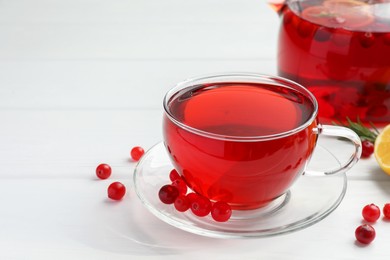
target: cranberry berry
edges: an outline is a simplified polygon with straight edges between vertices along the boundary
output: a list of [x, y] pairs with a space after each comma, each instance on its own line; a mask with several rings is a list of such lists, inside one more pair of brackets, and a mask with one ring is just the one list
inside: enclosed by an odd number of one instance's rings
[[190, 201], [188, 197], [182, 194], [176, 198], [176, 199], [174, 203], [174, 207], [180, 212], [184, 212], [188, 210], [190, 206]]
[[199, 195], [193, 192], [189, 193], [185, 196], [189, 199], [189, 200], [191, 204], [196, 200]]
[[107, 191], [108, 192], [108, 196], [110, 199], [117, 200], [121, 200], [124, 196], [126, 192], [126, 188], [125, 187], [122, 183], [118, 182], [114, 182], [110, 184]]
[[96, 174], [98, 178], [102, 179], [106, 179], [110, 177], [112, 171], [110, 166], [107, 164], [101, 164], [97, 166], [96, 170]]
[[197, 196], [193, 196], [190, 198], [191, 204], [191, 211], [197, 216], [202, 217], [206, 216], [210, 213], [212, 205], [209, 199], [200, 195], [195, 195]]
[[386, 219], [390, 219], [390, 203], [386, 203], [383, 208], [383, 212], [384, 216]]
[[178, 172], [174, 169], [172, 170], [171, 171], [169, 175], [170, 180], [173, 182], [178, 179], [182, 179], [181, 178]]
[[172, 182], [172, 186], [176, 187], [179, 191], [180, 194], [186, 195], [187, 191], [187, 186], [183, 179], [176, 179], [176, 180]]
[[364, 140], [362, 143], [362, 152], [361, 157], [363, 158], [367, 158], [371, 156], [373, 154], [374, 150], [374, 144], [371, 142], [367, 140]]
[[367, 224], [364, 224], [360, 226], [355, 230], [355, 236], [356, 238], [360, 243], [367, 244], [371, 243], [375, 238], [376, 234], [375, 230], [371, 225]]
[[225, 222], [229, 220], [232, 214], [232, 210], [230, 206], [230, 205], [225, 202], [220, 201], [214, 203], [211, 209], [211, 215], [214, 220], [218, 222]]
[[139, 146], [135, 146], [137, 147], [133, 147], [130, 153], [130, 154], [133, 159], [133, 160], [137, 161], [141, 158], [144, 153], [144, 149], [141, 147]]
[[160, 189], [158, 194], [161, 201], [165, 204], [173, 204], [180, 194], [179, 195], [179, 190], [175, 187], [171, 185], [165, 185]]
[[379, 207], [372, 203], [365, 206], [362, 211], [362, 215], [364, 219], [368, 222], [374, 222], [378, 220], [380, 216], [380, 211]]

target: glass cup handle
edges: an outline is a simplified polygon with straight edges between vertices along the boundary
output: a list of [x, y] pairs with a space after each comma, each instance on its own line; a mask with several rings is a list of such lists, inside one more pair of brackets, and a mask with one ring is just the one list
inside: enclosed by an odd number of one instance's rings
[[[351, 142], [354, 146], [355, 150], [354, 151], [347, 161], [338, 168], [323, 172], [321, 174], [330, 175], [340, 173], [344, 173], [348, 171], [352, 166], [356, 164], [360, 157], [362, 152], [362, 148], [361, 141], [358, 135], [353, 131], [345, 127], [329, 125], [318, 125], [316, 131], [318, 135], [322, 135], [337, 138], [344, 138]], [[309, 171], [310, 174], [314, 173], [318, 174], [318, 172]]]

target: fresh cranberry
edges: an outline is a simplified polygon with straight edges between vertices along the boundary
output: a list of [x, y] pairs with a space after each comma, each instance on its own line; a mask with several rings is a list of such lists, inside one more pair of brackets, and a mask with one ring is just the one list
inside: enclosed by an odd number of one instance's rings
[[220, 222], [225, 222], [229, 220], [232, 214], [232, 210], [230, 206], [230, 205], [225, 202], [220, 201], [214, 203], [211, 209], [211, 215], [214, 220]]
[[385, 218], [390, 219], [390, 203], [386, 203], [383, 208], [383, 213], [385, 217]]
[[130, 153], [130, 154], [133, 159], [133, 160], [137, 161], [141, 158], [144, 153], [144, 149], [141, 147], [139, 146], [135, 146], [137, 147], [133, 147]]
[[172, 169], [169, 175], [170, 180], [173, 182], [178, 179], [181, 179], [181, 177], [177, 171], [178, 170], [173, 169], [173, 171]]
[[158, 194], [161, 201], [165, 204], [173, 204], [178, 196], [179, 196], [179, 190], [175, 187], [171, 185], [165, 185], [160, 189]]
[[176, 180], [172, 182], [172, 186], [176, 187], [179, 191], [179, 193], [185, 195], [187, 192], [187, 186], [183, 179], [176, 179]]
[[374, 222], [378, 220], [380, 216], [380, 211], [379, 207], [374, 204], [368, 204], [363, 208], [362, 213], [363, 218], [368, 222]]
[[199, 197], [199, 195], [193, 192], [189, 193], [185, 196], [189, 199], [190, 203], [191, 203], [195, 201], [197, 197], [198, 195]]
[[366, 33], [361, 33], [359, 37], [360, 43], [362, 47], [367, 48], [371, 47], [375, 42], [375, 38], [373, 34], [369, 32], [364, 32]]
[[190, 199], [191, 201], [191, 206], [190, 204], [191, 210], [196, 216], [202, 217], [206, 216], [210, 213], [212, 205], [209, 199], [203, 196], [199, 195], [197, 195]]
[[367, 224], [364, 224], [360, 226], [355, 230], [355, 236], [356, 238], [360, 243], [367, 244], [371, 243], [375, 238], [376, 234], [375, 230], [371, 225]]
[[176, 199], [174, 203], [174, 207], [177, 208], [175, 209], [181, 212], [184, 212], [188, 210], [190, 206], [190, 201], [186, 195], [180, 194]]
[[371, 142], [367, 140], [364, 140], [362, 143], [362, 152], [361, 157], [363, 158], [367, 158], [371, 156], [373, 154], [374, 150], [374, 144]]
[[102, 179], [106, 179], [110, 177], [111, 173], [111, 167], [107, 164], [101, 164], [97, 166], [96, 170], [96, 174], [98, 178]]
[[122, 183], [118, 182], [114, 182], [110, 184], [107, 191], [108, 192], [108, 196], [110, 199], [117, 200], [121, 200], [124, 196], [126, 192], [126, 188], [125, 187]]

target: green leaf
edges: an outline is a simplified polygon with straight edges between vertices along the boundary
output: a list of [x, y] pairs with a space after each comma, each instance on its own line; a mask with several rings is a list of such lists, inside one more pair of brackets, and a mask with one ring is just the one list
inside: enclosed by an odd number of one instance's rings
[[346, 118], [347, 123], [345, 124], [341, 122], [337, 123], [333, 122], [334, 125], [337, 125], [346, 127], [350, 129], [356, 133], [360, 138], [362, 141], [367, 140], [373, 143], [375, 143], [375, 141], [379, 133], [378, 129], [376, 128], [372, 122], [369, 122], [370, 126], [372, 127], [373, 131], [369, 128], [364, 125], [358, 117], [355, 123], [350, 118]]

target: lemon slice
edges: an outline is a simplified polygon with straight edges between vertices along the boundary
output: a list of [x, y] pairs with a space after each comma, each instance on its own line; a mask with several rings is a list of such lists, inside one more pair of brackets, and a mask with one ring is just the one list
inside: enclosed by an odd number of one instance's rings
[[374, 21], [374, 16], [372, 6], [364, 2], [355, 0], [325, 0], [322, 5], [312, 6], [305, 8], [302, 13], [302, 17], [308, 21], [322, 25], [331, 27], [353, 29], [361, 28], [370, 24]]
[[382, 169], [385, 172], [390, 175], [390, 125], [387, 125], [383, 130], [377, 137], [375, 142], [374, 153], [376, 159], [379, 165]]
[[368, 4], [362, 1], [358, 0], [325, 0], [323, 3], [324, 6], [331, 8], [339, 8], [337, 7], [345, 8], [347, 9], [351, 7], [362, 6], [368, 6]]
[[334, 13], [349, 20], [351, 26], [356, 27], [362, 26], [373, 22], [374, 18], [373, 9], [372, 5], [371, 5], [359, 0], [327, 0], [323, 2], [323, 6], [324, 6]]

